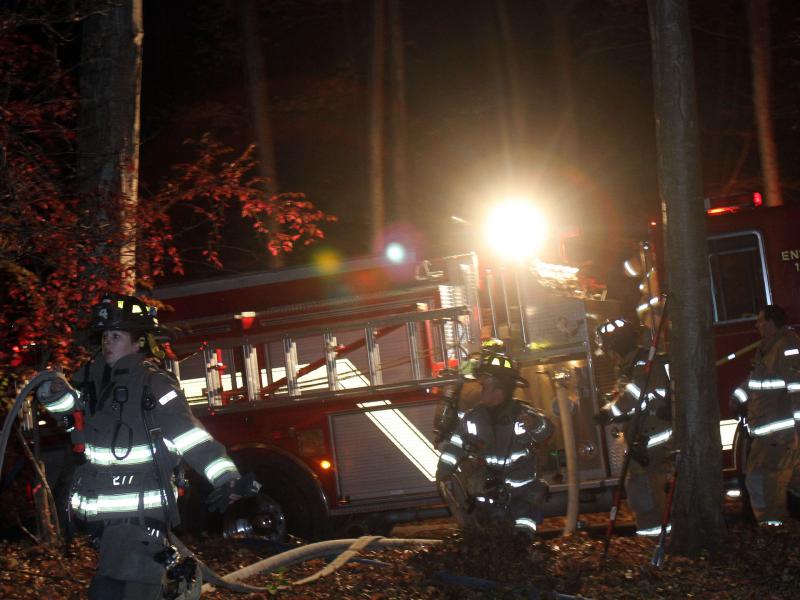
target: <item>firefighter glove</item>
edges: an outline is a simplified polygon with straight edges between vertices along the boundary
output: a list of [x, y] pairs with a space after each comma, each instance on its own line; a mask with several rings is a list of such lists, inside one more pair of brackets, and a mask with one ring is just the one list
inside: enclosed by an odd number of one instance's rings
[[213, 490], [206, 499], [206, 503], [209, 511], [223, 513], [230, 505], [239, 500], [257, 495], [262, 485], [256, 481], [255, 476], [251, 473], [233, 480]]
[[735, 405], [734, 410], [734, 415], [739, 419], [746, 419], [748, 415], [748, 408], [747, 404], [741, 403]]
[[746, 391], [744, 391], [743, 387], [737, 387], [731, 394], [729, 398], [729, 407], [732, 413], [739, 418], [746, 418], [747, 414], [747, 407], [748, 395]]
[[647, 451], [647, 444], [649, 440], [648, 436], [640, 435], [630, 447], [629, 450], [632, 460], [634, 460], [642, 466], [645, 467], [649, 464], [649, 457]]
[[503, 490], [505, 484], [503, 478], [500, 476], [493, 476], [488, 478], [485, 482], [484, 487], [485, 495], [494, 498], [498, 497]]
[[671, 403], [665, 400], [663, 400], [657, 404], [656, 409], [656, 416], [663, 421], [672, 421], [672, 410]]
[[56, 373], [57, 378], [48, 380], [39, 385], [36, 391], [36, 400], [50, 410], [57, 410], [61, 413], [61, 408], [62, 400], [67, 403], [63, 406], [69, 404], [67, 395], [71, 395], [73, 403], [69, 410], [72, 410], [72, 406], [76, 406], [79, 396], [78, 392], [72, 387], [61, 373]]

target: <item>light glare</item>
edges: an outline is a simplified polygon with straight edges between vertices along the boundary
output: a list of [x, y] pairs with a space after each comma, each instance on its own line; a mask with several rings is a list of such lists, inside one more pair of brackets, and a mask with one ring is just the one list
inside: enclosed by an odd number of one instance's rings
[[520, 260], [536, 256], [543, 247], [548, 232], [547, 225], [541, 213], [528, 203], [520, 201], [509, 201], [497, 206], [491, 213], [487, 221], [486, 234], [488, 243], [493, 249], [507, 258]]
[[401, 263], [405, 258], [405, 249], [400, 243], [392, 242], [387, 245], [385, 252], [387, 258], [390, 262], [397, 263]]

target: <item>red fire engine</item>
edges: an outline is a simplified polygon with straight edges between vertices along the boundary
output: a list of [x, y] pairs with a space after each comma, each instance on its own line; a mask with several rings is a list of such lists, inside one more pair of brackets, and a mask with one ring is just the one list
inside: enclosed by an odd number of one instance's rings
[[[621, 313], [619, 303], [605, 299], [605, 290], [587, 286], [576, 268], [537, 261], [501, 266], [479, 265], [474, 253], [429, 261], [392, 263], [385, 259], [360, 259], [318, 268], [293, 268], [159, 288], [155, 296], [175, 309], [174, 316], [162, 311], [163, 320], [179, 332], [173, 348], [180, 359], [170, 364], [194, 410], [212, 434], [225, 445], [243, 471], [253, 471], [264, 486], [260, 498], [242, 514], [227, 515], [227, 530], [280, 536], [285, 530], [308, 539], [329, 533], [331, 525], [379, 529], [394, 522], [443, 513], [435, 485], [437, 451], [434, 445], [434, 424], [438, 403], [457, 380], [452, 371], [489, 336], [507, 339], [531, 387], [517, 392], [560, 424], [555, 382], [566, 385], [578, 459], [581, 512], [607, 509], [625, 448], [614, 427], [600, 428], [593, 419], [615, 379], [608, 359], [597, 353], [593, 333], [598, 324]], [[756, 341], [754, 319], [760, 305], [772, 302], [785, 306], [795, 324], [800, 316], [800, 248], [792, 225], [800, 214], [797, 208], [731, 207], [709, 217], [709, 258], [712, 278], [717, 352], [722, 358]], [[552, 489], [544, 515], [564, 514], [566, 502], [566, 463], [563, 437], [558, 432], [540, 451], [540, 472]], [[729, 451], [735, 444], [736, 423], [727, 412], [727, 394], [747, 373], [748, 359], [738, 357], [719, 368], [723, 447]], [[188, 519], [201, 511], [202, 484], [191, 488], [183, 504]], [[466, 385], [460, 397], [468, 402], [472, 392]]]
[[[764, 207], [760, 193], [745, 193], [706, 200], [709, 269], [710, 273], [717, 372], [718, 399], [721, 415], [720, 430], [726, 479], [732, 495], [738, 494], [735, 475], [742, 467], [744, 445], [739, 443], [742, 431], [729, 406], [730, 393], [747, 378], [751, 359], [759, 340], [755, 322], [758, 311], [767, 304], [778, 304], [786, 310], [791, 323], [796, 327], [800, 320], [800, 244], [794, 225], [800, 215], [800, 206]], [[642, 303], [636, 309], [643, 321], [648, 322], [652, 307], [657, 304], [656, 294], [660, 277], [655, 266], [663, 267], [663, 256], [653, 256], [655, 248], [664, 247], [658, 238], [649, 247], [648, 255], [624, 263], [627, 275], [641, 278]], [[644, 276], [642, 265], [649, 261], [649, 276]]]
[[719, 366], [717, 372], [719, 401], [722, 417], [723, 449], [735, 450], [724, 454], [726, 468], [729, 473], [741, 467], [742, 454], [734, 419], [729, 410], [728, 399], [732, 390], [747, 378], [752, 352], [733, 358], [741, 349], [753, 346], [759, 338], [755, 325], [755, 317], [764, 304], [778, 304], [787, 311], [791, 325], [797, 330], [800, 323], [800, 237], [797, 233], [797, 224], [800, 220], [800, 206], [765, 207], [761, 205], [761, 196], [757, 193], [711, 200], [708, 206], [709, 264], [712, 283], [715, 347]]

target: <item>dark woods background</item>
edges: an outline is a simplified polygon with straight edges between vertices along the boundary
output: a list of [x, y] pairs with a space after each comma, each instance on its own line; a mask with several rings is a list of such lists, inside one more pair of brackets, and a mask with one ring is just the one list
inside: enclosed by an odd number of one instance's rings
[[[402, 89], [391, 67], [384, 69], [386, 113], [386, 213], [389, 221], [402, 222], [422, 254], [469, 250], [470, 242], [447, 221], [451, 213], [469, 218], [506, 188], [521, 190], [557, 209], [562, 222], [577, 222], [589, 237], [637, 240], [645, 222], [658, 214], [650, 48], [646, 4], [638, 1], [490, 1], [428, 2], [398, 1], [403, 65]], [[346, 254], [370, 253], [368, 162], [374, 14], [375, 1], [294, 1], [257, 2], [259, 45], [269, 86], [269, 109], [274, 135], [276, 169], [280, 189], [302, 191], [323, 209], [339, 216], [339, 223], [329, 227], [326, 242]], [[222, 2], [145, 2], [142, 174], [144, 182], [154, 181], [181, 152], [181, 140], [209, 129], [235, 147], [255, 141], [246, 82], [241, 15], [236, 3]], [[754, 116], [746, 3], [713, 0], [690, 3], [695, 53], [705, 187], [709, 196], [762, 189]], [[784, 194], [789, 201], [797, 198], [798, 109], [796, 100], [800, 66], [799, 4], [789, 1], [770, 2], [773, 112]], [[405, 180], [400, 182], [391, 167], [398, 138], [392, 98], [405, 92]], [[259, 268], [258, 251], [238, 239], [227, 250], [229, 269]], [[384, 26], [388, 53], [392, 52], [391, 36], [397, 24], [388, 17]], [[289, 258], [290, 262], [309, 260], [302, 251]]]

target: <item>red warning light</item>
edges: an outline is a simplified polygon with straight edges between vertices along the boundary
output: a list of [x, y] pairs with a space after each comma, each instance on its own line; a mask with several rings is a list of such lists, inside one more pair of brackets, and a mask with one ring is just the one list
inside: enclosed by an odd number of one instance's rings
[[255, 324], [256, 314], [254, 311], [244, 311], [241, 313], [235, 315], [235, 319], [240, 320], [242, 328], [246, 330], [251, 328]]
[[750, 193], [747, 192], [730, 195], [706, 199], [706, 212], [710, 215], [717, 215], [738, 212], [759, 207], [763, 205], [763, 198], [761, 193], [757, 192]]
[[739, 208], [735, 207], [723, 207], [719, 208], [709, 209], [706, 214], [713, 215], [717, 215], [721, 214], [737, 212]]

